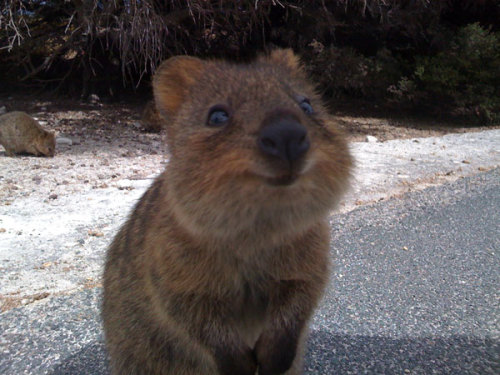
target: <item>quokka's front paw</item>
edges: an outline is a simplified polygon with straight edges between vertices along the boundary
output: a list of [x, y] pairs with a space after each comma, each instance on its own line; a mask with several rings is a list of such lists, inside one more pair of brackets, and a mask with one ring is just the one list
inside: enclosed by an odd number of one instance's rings
[[255, 349], [257, 360], [259, 364], [259, 375], [277, 375], [282, 374], [289, 370], [295, 358], [297, 347], [297, 335], [290, 332], [269, 331], [262, 334], [258, 340]]
[[216, 359], [220, 373], [222, 375], [255, 375], [257, 370], [257, 363], [254, 351], [249, 348], [237, 353], [223, 352], [222, 351], [216, 352]]

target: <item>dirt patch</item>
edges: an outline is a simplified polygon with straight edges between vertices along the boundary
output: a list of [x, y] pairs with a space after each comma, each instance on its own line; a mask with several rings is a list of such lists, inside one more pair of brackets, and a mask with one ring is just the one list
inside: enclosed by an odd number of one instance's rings
[[44, 200], [60, 200], [65, 194], [112, 187], [123, 189], [129, 188], [126, 181], [143, 179], [158, 174], [162, 168], [166, 152], [161, 135], [142, 131], [139, 119], [143, 103], [133, 101], [111, 104], [96, 103], [89, 104], [67, 99], [49, 100], [39, 100], [27, 97], [16, 97], [4, 98], [0, 97], [0, 107], [5, 106], [8, 111], [24, 110], [40, 121], [43, 127], [57, 131], [59, 137], [66, 138], [71, 144], [57, 142], [57, 155], [53, 158], [41, 158], [26, 156], [11, 158], [6, 157], [0, 145], [0, 162], [3, 166], [0, 170], [0, 204], [10, 205], [16, 198], [38, 197]]
[[381, 142], [394, 139], [401, 139], [420, 138], [438, 136], [454, 133], [459, 133], [474, 132], [492, 129], [498, 129], [500, 126], [459, 126], [443, 121], [434, 121], [425, 119], [406, 118], [408, 119], [392, 118], [390, 116], [374, 117], [365, 117], [350, 115], [336, 115], [335, 117], [351, 142], [356, 141], [360, 142], [365, 141], [368, 135], [376, 137]]
[[[104, 147], [117, 142], [131, 151], [137, 147], [143, 150], [146, 142], [151, 136], [144, 132], [139, 120], [141, 114], [149, 99], [130, 98], [116, 103], [103, 103], [98, 100], [93, 103], [86, 103], [76, 100], [61, 98], [54, 99], [50, 98], [41, 99], [23, 95], [15, 95], [10, 97], [0, 96], [0, 107], [5, 106], [8, 111], [19, 110], [27, 112], [42, 121], [47, 127], [55, 130], [64, 135], [75, 137], [78, 144], [79, 138], [102, 143]], [[367, 135], [375, 136], [379, 141], [437, 136], [453, 133], [461, 133], [500, 128], [500, 125], [488, 126], [477, 126], [462, 120], [456, 120], [432, 118], [428, 115], [424, 117], [397, 111], [392, 112], [361, 104], [357, 108], [356, 103], [350, 103], [331, 110], [340, 126], [345, 132], [350, 141], [365, 141]], [[147, 136], [136, 139], [137, 134], [142, 134]], [[152, 153], [161, 151], [152, 148]]]
[[20, 296], [12, 295], [0, 295], [0, 313], [10, 310], [14, 308], [32, 303], [46, 298], [50, 296], [50, 293], [47, 292], [37, 293], [38, 294]]
[[[125, 101], [113, 103], [102, 102], [97, 99], [92, 103], [85, 103], [66, 98], [36, 97], [18, 94], [10, 96], [0, 96], [0, 107], [5, 106], [7, 111], [20, 110], [27, 112], [39, 120], [44, 127], [58, 132], [58, 138], [65, 137], [71, 144], [58, 143], [56, 158], [39, 158], [22, 156], [15, 158], [6, 158], [0, 145], [0, 161], [4, 167], [0, 171], [0, 204], [9, 205], [18, 197], [37, 197], [44, 200], [59, 201], [65, 194], [83, 192], [94, 189], [116, 188], [122, 190], [133, 189], [128, 182], [156, 176], [163, 168], [168, 156], [165, 146], [163, 135], [145, 132], [140, 122], [141, 113], [149, 98], [130, 98]], [[351, 142], [365, 142], [371, 135], [370, 141], [385, 141], [395, 139], [418, 138], [444, 135], [450, 133], [461, 133], [495, 128], [493, 127], [474, 127], [428, 119], [418, 119], [405, 117], [400, 113], [395, 116], [390, 116], [379, 110], [368, 109], [361, 105], [358, 109], [359, 115], [353, 115], [353, 104], [347, 109], [337, 108], [335, 117]]]

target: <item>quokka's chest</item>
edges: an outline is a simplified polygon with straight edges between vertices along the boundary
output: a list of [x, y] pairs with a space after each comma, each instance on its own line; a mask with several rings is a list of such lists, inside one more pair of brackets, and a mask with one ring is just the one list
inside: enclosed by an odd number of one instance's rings
[[244, 342], [251, 347], [253, 347], [260, 336], [265, 326], [269, 313], [269, 304], [272, 292], [271, 290], [265, 290], [254, 288], [248, 284], [246, 284], [243, 289], [242, 294], [238, 299], [234, 305], [238, 307], [234, 312], [235, 327], [239, 333]]

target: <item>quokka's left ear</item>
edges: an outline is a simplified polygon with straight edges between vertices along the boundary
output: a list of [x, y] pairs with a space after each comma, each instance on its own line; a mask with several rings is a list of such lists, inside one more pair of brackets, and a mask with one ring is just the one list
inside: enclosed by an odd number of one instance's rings
[[153, 90], [156, 107], [161, 114], [169, 118], [175, 117], [181, 105], [185, 102], [191, 86], [200, 78], [204, 71], [206, 63], [202, 60], [191, 56], [175, 56], [163, 62], [154, 74], [153, 83]]

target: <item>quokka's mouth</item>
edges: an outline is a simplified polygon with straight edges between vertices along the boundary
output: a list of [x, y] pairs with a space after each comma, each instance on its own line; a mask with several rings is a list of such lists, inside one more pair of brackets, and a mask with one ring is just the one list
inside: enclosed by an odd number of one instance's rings
[[292, 174], [288, 174], [276, 177], [268, 178], [266, 178], [266, 180], [270, 185], [277, 186], [288, 186], [292, 184], [298, 179], [299, 175], [295, 173], [290, 173]]

